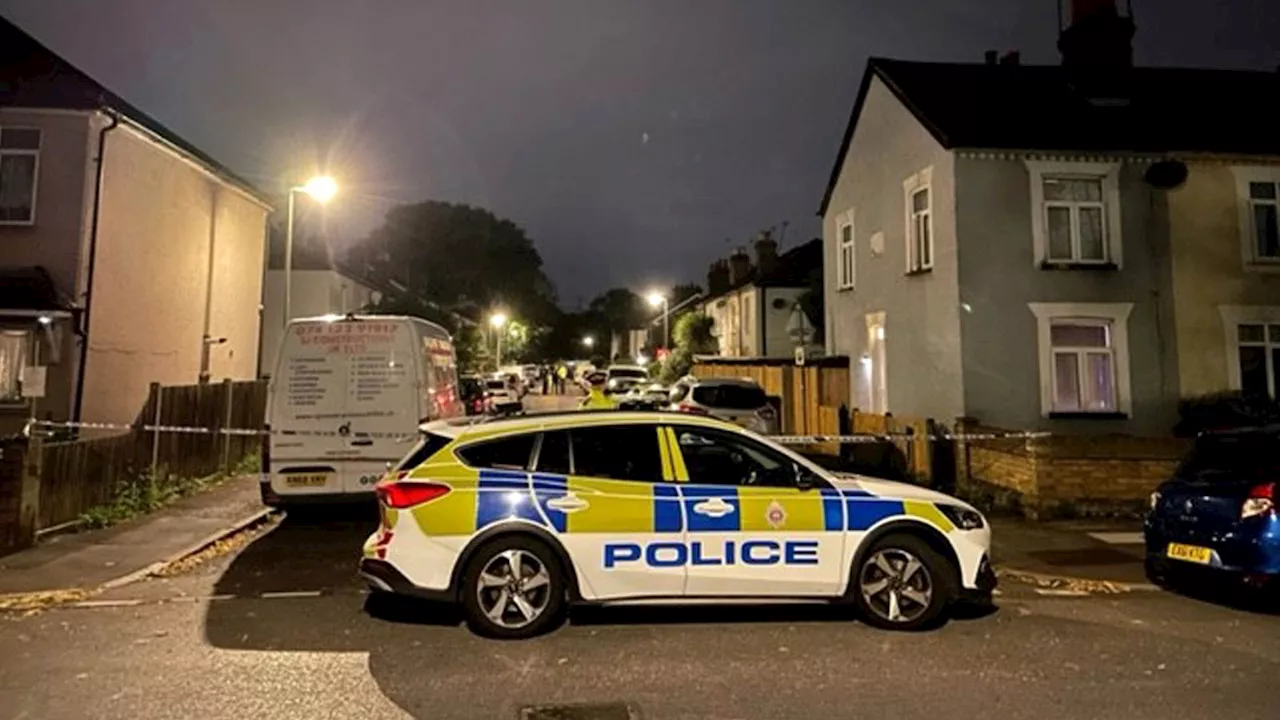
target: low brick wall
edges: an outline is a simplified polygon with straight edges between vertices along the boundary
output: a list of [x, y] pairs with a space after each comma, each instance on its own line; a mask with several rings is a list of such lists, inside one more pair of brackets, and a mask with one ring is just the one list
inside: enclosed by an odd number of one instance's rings
[[[1031, 518], [1056, 517], [1125, 516], [1140, 514], [1150, 493], [1172, 474], [1188, 442], [1170, 438], [1147, 438], [1118, 435], [1058, 436], [1020, 440], [970, 441], [958, 444], [957, 489], [963, 494], [989, 506], [1017, 511]], [[969, 432], [1001, 432], [997, 429], [966, 423], [964, 429]]]

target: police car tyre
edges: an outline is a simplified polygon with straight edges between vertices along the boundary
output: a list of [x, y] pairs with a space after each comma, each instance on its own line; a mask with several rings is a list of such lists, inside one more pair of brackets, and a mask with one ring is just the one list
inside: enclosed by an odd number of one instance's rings
[[909, 631], [932, 627], [957, 593], [953, 583], [957, 572], [951, 563], [924, 540], [914, 535], [894, 533], [878, 540], [862, 557], [852, 576], [852, 593], [855, 604], [863, 621], [878, 628]]
[[556, 554], [545, 542], [527, 535], [508, 535], [486, 542], [473, 553], [463, 576], [461, 595], [464, 616], [469, 627], [479, 635], [502, 639], [521, 639], [535, 636], [550, 630], [561, 620], [566, 607], [566, 577]]

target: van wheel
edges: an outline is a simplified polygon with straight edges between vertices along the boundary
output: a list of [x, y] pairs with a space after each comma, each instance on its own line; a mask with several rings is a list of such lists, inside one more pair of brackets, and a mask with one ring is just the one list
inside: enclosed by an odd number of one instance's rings
[[920, 538], [906, 534], [891, 534], [876, 542], [854, 570], [851, 587], [854, 602], [862, 619], [870, 625], [885, 629], [911, 631], [928, 628], [934, 624], [956, 594], [953, 579], [957, 574], [951, 563]]
[[473, 555], [464, 573], [462, 589], [462, 605], [468, 626], [479, 635], [502, 639], [519, 639], [533, 637], [552, 629], [562, 618], [566, 605], [566, 577], [555, 554], [543, 541], [527, 536], [512, 535], [495, 539], [481, 546]]

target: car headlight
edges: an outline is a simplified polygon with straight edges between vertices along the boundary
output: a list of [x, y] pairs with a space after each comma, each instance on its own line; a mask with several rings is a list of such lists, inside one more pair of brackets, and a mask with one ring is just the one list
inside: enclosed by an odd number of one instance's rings
[[1149, 500], [1149, 504], [1150, 510], [1155, 511], [1161, 498], [1161, 495], [1159, 491], [1155, 491], [1150, 494]]
[[952, 505], [938, 504], [938, 509], [959, 528], [963, 530], [975, 530], [985, 527], [985, 520], [981, 514], [973, 510]]

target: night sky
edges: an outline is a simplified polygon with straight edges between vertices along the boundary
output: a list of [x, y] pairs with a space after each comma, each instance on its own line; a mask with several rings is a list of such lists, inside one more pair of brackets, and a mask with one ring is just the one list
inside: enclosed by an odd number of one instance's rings
[[[534, 239], [567, 308], [610, 286], [704, 280], [706, 264], [766, 227], [790, 221], [785, 247], [819, 234], [816, 212], [867, 56], [980, 63], [984, 49], [1021, 50], [1024, 63], [1056, 63], [1057, 0], [452, 0], [0, 0], [0, 12], [131, 102], [267, 190], [326, 166], [344, 186], [330, 211], [335, 243], [362, 238], [390, 204], [430, 198], [479, 204], [524, 226]], [[1275, 69], [1280, 60], [1280, 13], [1274, 0], [1134, 0], [1139, 64]]]

